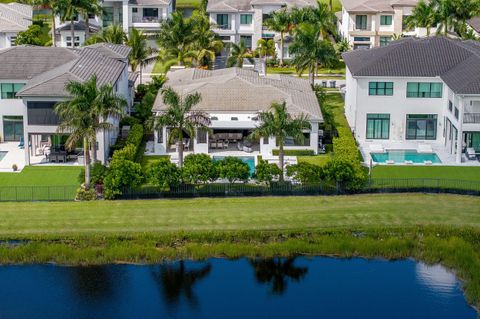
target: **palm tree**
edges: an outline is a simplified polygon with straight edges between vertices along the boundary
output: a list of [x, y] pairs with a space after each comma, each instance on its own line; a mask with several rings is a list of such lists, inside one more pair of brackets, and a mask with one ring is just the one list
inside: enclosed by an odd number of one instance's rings
[[86, 25], [85, 34], [85, 40], [88, 40], [90, 36], [89, 13], [90, 14], [98, 15], [102, 14], [102, 7], [98, 0], [92, 0], [84, 3], [79, 9], [79, 11], [82, 15]]
[[328, 66], [332, 65], [336, 59], [336, 53], [332, 44], [326, 40], [321, 40], [320, 35], [320, 30], [315, 25], [304, 23], [299, 26], [295, 31], [293, 42], [290, 46], [290, 53], [294, 55], [292, 62], [295, 66], [298, 73], [301, 74], [306, 70], [308, 70], [310, 83], [313, 87], [314, 84], [315, 74], [319, 65]]
[[74, 27], [75, 17], [76, 17], [86, 11], [91, 7], [93, 7], [92, 2], [88, 0], [57, 0], [56, 5], [59, 9], [61, 21], [64, 22], [70, 21], [70, 29], [72, 41], [71, 44], [73, 48], [75, 44], [75, 34]]
[[86, 42], [86, 44], [102, 43], [123, 44], [127, 41], [127, 37], [123, 29], [122, 25], [118, 24], [114, 24], [102, 29], [100, 32], [89, 38]]
[[267, 138], [274, 136], [279, 147], [279, 165], [282, 172], [280, 176], [280, 181], [283, 181], [284, 171], [284, 152], [285, 140], [289, 137], [301, 141], [304, 139], [303, 131], [311, 128], [307, 117], [302, 114], [294, 118], [288, 112], [286, 102], [280, 103], [273, 102], [269, 111], [260, 112], [258, 117], [261, 124], [253, 130], [251, 137], [255, 139], [262, 138]]
[[334, 15], [328, 5], [324, 3], [319, 0], [317, 0], [317, 7], [306, 7], [308, 21], [304, 22], [309, 22], [315, 25], [320, 31], [320, 38], [324, 39], [330, 34], [334, 34], [335, 32]]
[[190, 19], [184, 19], [182, 13], [178, 12], [174, 12], [168, 20], [162, 21], [158, 35], [157, 41], [159, 48], [167, 51], [171, 54], [176, 55], [179, 65], [184, 65], [186, 56], [194, 39], [194, 32], [193, 34], [194, 25]]
[[283, 66], [284, 62], [284, 45], [285, 35], [291, 32], [293, 26], [291, 16], [285, 8], [281, 10], [277, 11], [272, 14], [270, 19], [267, 19], [264, 24], [269, 30], [280, 33], [280, 66]]
[[442, 33], [446, 36], [448, 36], [448, 32], [454, 23], [454, 6], [453, 1], [449, 0], [431, 0], [430, 5], [438, 22], [438, 26], [437, 33], [442, 35]]
[[414, 29], [412, 28], [419, 27], [426, 28], [427, 36], [430, 36], [430, 32], [431, 28], [435, 26], [436, 20], [435, 12], [431, 6], [422, 0], [417, 5], [413, 10], [411, 15], [406, 18], [406, 24], [409, 29]]
[[89, 80], [83, 83], [71, 81], [65, 86], [66, 91], [71, 95], [70, 99], [56, 104], [55, 111], [62, 120], [57, 129], [59, 133], [69, 133], [66, 143], [66, 148], [72, 150], [78, 143], [83, 141], [84, 154], [85, 158], [85, 187], [88, 189], [90, 185], [90, 149], [92, 146], [95, 154], [96, 134], [104, 130], [112, 129], [113, 125], [108, 122], [109, 117], [119, 116], [122, 112], [126, 102], [123, 98], [117, 96], [114, 92], [112, 84], [106, 84], [98, 88], [97, 85], [97, 79], [94, 74]]
[[194, 36], [191, 45], [191, 55], [193, 58], [195, 63], [200, 66], [207, 66], [215, 61], [216, 54], [220, 53], [224, 46], [224, 43], [212, 29], [212, 25], [207, 14], [203, 11], [194, 11], [189, 21], [193, 24], [193, 32]]
[[169, 128], [168, 144], [170, 145], [176, 142], [179, 162], [179, 167], [183, 167], [183, 148], [184, 150], [183, 139], [186, 132], [192, 140], [196, 135], [196, 131], [198, 128], [207, 129], [211, 122], [208, 114], [204, 112], [192, 110], [194, 106], [198, 104], [201, 100], [201, 95], [197, 93], [185, 95], [185, 97], [181, 96], [171, 88], [167, 88], [162, 91], [163, 98], [163, 102], [167, 107], [164, 113], [155, 119], [155, 129], [159, 130], [165, 127]]
[[228, 44], [230, 49], [230, 55], [227, 60], [227, 67], [231, 67], [235, 66], [239, 67], [243, 67], [244, 59], [248, 59], [247, 60], [252, 63], [254, 62], [252, 55], [249, 49], [247, 48], [244, 40], [241, 40], [239, 44], [232, 43]]
[[[257, 47], [256, 51], [260, 58], [264, 58], [265, 60], [265, 65], [268, 61], [268, 57], [274, 57], [276, 54], [275, 44], [272, 38], [267, 40], [265, 39], [259, 39], [257, 43]], [[267, 67], [265, 67], [265, 75], [267, 72]]]
[[55, 24], [56, 24], [55, 20], [56, 16], [60, 14], [59, 9], [59, 5], [58, 7], [59, 1], [57, 0], [26, 0], [24, 1], [18, 1], [21, 3], [25, 3], [34, 6], [39, 6], [50, 9], [52, 14], [51, 15], [51, 28], [52, 46], [54, 47], [56, 46], [55, 37], [56, 28]]
[[147, 36], [143, 32], [135, 28], [132, 28], [131, 32], [126, 44], [131, 47], [131, 51], [129, 57], [129, 63], [133, 72], [136, 72], [137, 68], [140, 67], [140, 84], [142, 80], [142, 71], [145, 66], [157, 60], [157, 56], [153, 54], [155, 52], [149, 46], [147, 42]]

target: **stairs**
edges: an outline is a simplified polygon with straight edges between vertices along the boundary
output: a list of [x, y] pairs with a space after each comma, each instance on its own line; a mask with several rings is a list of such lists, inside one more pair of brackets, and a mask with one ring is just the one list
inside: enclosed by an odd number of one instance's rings
[[215, 58], [215, 61], [213, 65], [213, 70], [223, 69], [226, 68], [227, 58], [227, 56], [219, 56]]

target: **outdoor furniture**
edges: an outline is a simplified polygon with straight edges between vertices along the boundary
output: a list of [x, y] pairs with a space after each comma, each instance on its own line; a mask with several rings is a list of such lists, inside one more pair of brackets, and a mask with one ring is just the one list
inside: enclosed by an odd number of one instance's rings
[[243, 144], [241, 142], [237, 142], [237, 148], [239, 151], [243, 151]]
[[253, 152], [252, 148], [247, 146], [243, 146], [243, 151], [248, 153], [252, 153]]
[[18, 147], [21, 149], [25, 148], [24, 147], [24, 139], [25, 138], [21, 137], [20, 140]]
[[228, 139], [226, 140], [225, 141], [223, 145], [223, 148], [226, 149], [228, 149], [229, 145], [229, 140]]
[[215, 140], [211, 140], [210, 143], [210, 148], [212, 149], [216, 149], [217, 147], [217, 142]]
[[469, 160], [476, 160], [476, 154], [477, 156], [475, 149], [473, 148], [467, 148], [466, 151], [466, 155]]
[[224, 144], [223, 140], [218, 140], [217, 143], [217, 148], [219, 149], [223, 149]]

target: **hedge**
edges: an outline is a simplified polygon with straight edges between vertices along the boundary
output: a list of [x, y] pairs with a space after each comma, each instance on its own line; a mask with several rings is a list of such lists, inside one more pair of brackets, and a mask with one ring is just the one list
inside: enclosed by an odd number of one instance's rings
[[[284, 155], [287, 156], [313, 156], [315, 155], [313, 150], [284, 150]], [[272, 152], [272, 153], [274, 156], [278, 156], [279, 155], [279, 151], [278, 149], [274, 149]]]

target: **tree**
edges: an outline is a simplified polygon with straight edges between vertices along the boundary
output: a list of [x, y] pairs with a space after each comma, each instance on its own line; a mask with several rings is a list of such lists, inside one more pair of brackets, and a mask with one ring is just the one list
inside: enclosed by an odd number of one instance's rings
[[168, 137], [168, 143], [170, 144], [175, 143], [178, 151], [179, 167], [183, 167], [183, 149], [184, 151], [183, 139], [186, 132], [192, 140], [196, 135], [197, 129], [207, 129], [211, 122], [208, 113], [193, 110], [193, 107], [201, 101], [201, 95], [197, 93], [193, 94], [189, 94], [184, 97], [180, 95], [171, 88], [167, 88], [162, 91], [163, 101], [167, 108], [163, 113], [155, 119], [155, 128], [158, 130], [167, 127], [170, 129]]
[[225, 157], [225, 158], [215, 163], [215, 165], [218, 171], [219, 177], [223, 179], [227, 179], [231, 184], [237, 181], [241, 181], [246, 182], [250, 176], [249, 166], [238, 157]]
[[208, 16], [204, 11], [198, 10], [195, 10], [191, 16], [190, 21], [193, 25], [193, 32], [194, 36], [191, 45], [191, 51], [190, 56], [194, 59], [194, 63], [200, 66], [210, 66], [215, 60], [216, 54], [220, 53], [224, 46], [223, 42], [219, 37], [212, 29], [212, 25]]
[[313, 164], [300, 162], [300, 163], [293, 165], [287, 166], [287, 176], [292, 177], [303, 184], [315, 184], [321, 182], [321, 171], [322, 173], [321, 167]]
[[56, 27], [56, 20], [55, 22], [56, 17], [60, 15], [61, 12], [59, 4], [61, 5], [63, 1], [53, 0], [27, 0], [26, 3], [35, 6], [39, 6], [47, 8], [50, 8], [51, 12], [51, 36], [52, 46], [55, 47], [56, 45], [55, 37]]
[[336, 183], [337, 187], [351, 191], [356, 191], [361, 189], [365, 184], [367, 180], [367, 176], [366, 169], [360, 166], [358, 162], [353, 162], [343, 159], [338, 159], [334, 158], [325, 165], [322, 171], [322, 178], [328, 181]]
[[90, 36], [90, 32], [89, 17], [90, 14], [97, 15], [97, 16], [101, 14], [103, 10], [101, 5], [98, 0], [90, 0], [92, 1], [87, 1], [83, 3], [83, 5], [79, 7], [79, 12], [82, 16], [85, 21], [86, 26], [85, 33], [85, 40], [88, 40]]
[[181, 173], [177, 166], [168, 159], [166, 158], [155, 163], [151, 165], [147, 172], [149, 179], [153, 184], [161, 188], [171, 188], [177, 186], [181, 183]]
[[418, 27], [426, 28], [427, 36], [429, 36], [431, 28], [435, 26], [436, 20], [436, 16], [432, 6], [431, 6], [422, 0], [417, 5], [413, 10], [411, 15], [406, 18], [406, 24], [408, 28], [412, 29]]
[[129, 63], [133, 72], [136, 72], [137, 68], [140, 67], [140, 85], [142, 80], [142, 71], [145, 66], [156, 61], [157, 56], [153, 55], [153, 51], [149, 46], [147, 42], [147, 36], [143, 32], [135, 28], [132, 28], [130, 35], [126, 43], [131, 49], [129, 56]]
[[284, 62], [284, 45], [285, 35], [291, 32], [293, 25], [292, 21], [291, 16], [286, 9], [282, 9], [274, 12], [269, 19], [266, 20], [264, 24], [269, 30], [280, 33], [280, 66], [283, 66]]
[[341, 54], [350, 50], [351, 48], [350, 44], [347, 38], [343, 38], [345, 39], [342, 39], [336, 43], [335, 48], [336, 51], [338, 56], [341, 57]]
[[244, 40], [241, 40], [239, 44], [238, 45], [234, 43], [229, 43], [230, 53], [230, 55], [227, 60], [227, 67], [231, 67], [236, 66], [242, 69], [244, 61], [246, 58], [250, 63], [254, 63], [250, 50], [247, 48]]
[[170, 54], [176, 56], [179, 65], [184, 65], [186, 56], [187, 56], [191, 45], [194, 40], [194, 25], [190, 19], [184, 19], [181, 12], [174, 12], [169, 19], [165, 20], [161, 23], [157, 39], [158, 46]]
[[306, 70], [308, 70], [310, 83], [313, 87], [314, 84], [315, 74], [319, 65], [328, 66], [332, 65], [336, 60], [336, 53], [334, 47], [329, 41], [320, 39], [320, 30], [315, 25], [306, 23], [299, 25], [295, 32], [293, 42], [290, 46], [290, 53], [294, 55], [292, 62], [299, 74], [303, 73]]
[[299, 25], [305, 23], [312, 24], [319, 31], [319, 35], [320, 39], [326, 39], [329, 34], [335, 34], [334, 14], [333, 13], [327, 4], [324, 3], [319, 0], [317, 0], [317, 7], [306, 7], [300, 10], [305, 11], [300, 16], [302, 20], [296, 22]]
[[86, 42], [86, 44], [102, 43], [123, 44], [127, 41], [127, 37], [123, 29], [122, 25], [118, 24], [114, 24], [102, 29], [100, 32], [89, 38]]
[[60, 17], [61, 21], [64, 22], [70, 21], [71, 40], [72, 38], [71, 44], [74, 48], [75, 40], [74, 42], [75, 37], [75, 33], [74, 26], [75, 18], [85, 12], [89, 11], [89, 9], [93, 9], [94, 5], [92, 1], [88, 0], [57, 0], [56, 2], [59, 9]]
[[259, 56], [265, 58], [270, 57], [274, 57], [276, 53], [274, 40], [270, 39], [266, 40], [267, 39], [259, 39], [257, 43], [257, 48], [256, 50]]
[[264, 183], [270, 185], [274, 179], [278, 179], [282, 172], [278, 166], [274, 164], [270, 164], [266, 161], [264, 160], [260, 160], [255, 169], [255, 173], [254, 176], [258, 183]]
[[206, 154], [191, 154], [185, 157], [184, 165], [182, 169], [182, 173], [183, 179], [186, 183], [196, 184], [201, 183], [206, 183], [218, 179], [218, 173], [216, 167], [213, 162], [211, 157]]
[[112, 124], [108, 122], [109, 117], [118, 116], [122, 113], [122, 109], [126, 103], [124, 99], [115, 95], [111, 84], [106, 84], [98, 88], [97, 85], [97, 79], [94, 74], [90, 79], [83, 83], [72, 81], [68, 82], [65, 88], [71, 97], [67, 100], [56, 104], [55, 111], [58, 114], [62, 121], [58, 127], [58, 131], [64, 133], [69, 133], [66, 143], [67, 149], [73, 149], [79, 142], [83, 141], [85, 161], [85, 187], [88, 189], [90, 185], [90, 148], [93, 147], [95, 153], [96, 136], [98, 132], [113, 128]]
[[260, 125], [255, 128], [251, 134], [253, 138], [267, 138], [273, 136], [276, 138], [276, 142], [279, 147], [279, 165], [281, 170], [280, 181], [283, 181], [284, 169], [284, 151], [285, 141], [287, 137], [291, 137], [297, 140], [304, 140], [303, 130], [310, 129], [310, 124], [307, 117], [302, 114], [294, 118], [290, 114], [287, 109], [286, 102], [280, 103], [273, 102], [269, 111], [259, 113], [259, 119]]
[[144, 179], [141, 166], [140, 164], [129, 160], [123, 159], [115, 159], [110, 163], [110, 167], [109, 171], [104, 180], [104, 192], [105, 198], [109, 199], [113, 199], [117, 196], [122, 194], [123, 190], [127, 188], [137, 188], [143, 183]]
[[16, 45], [33, 45], [42, 46], [45, 44], [40, 37], [41, 37], [42, 33], [41, 27], [39, 25], [33, 24], [29, 26], [27, 30], [18, 33], [17, 36], [16, 41]]

